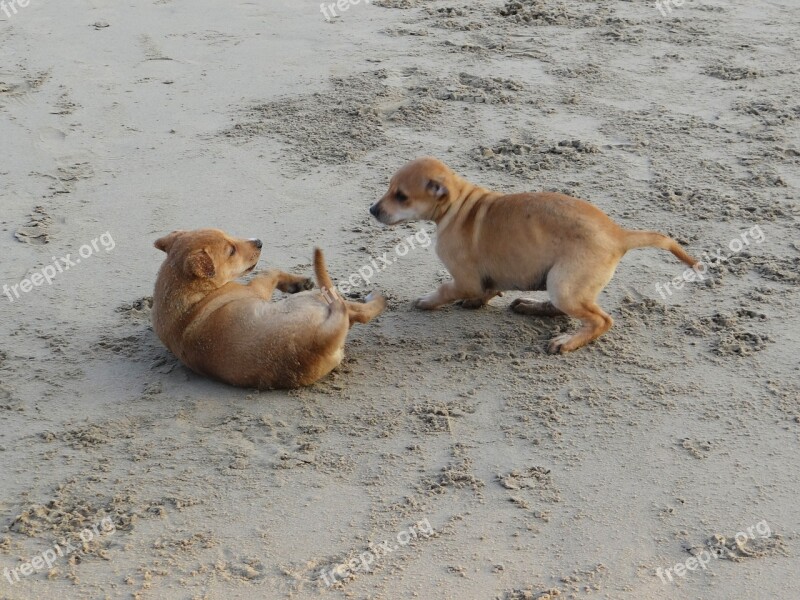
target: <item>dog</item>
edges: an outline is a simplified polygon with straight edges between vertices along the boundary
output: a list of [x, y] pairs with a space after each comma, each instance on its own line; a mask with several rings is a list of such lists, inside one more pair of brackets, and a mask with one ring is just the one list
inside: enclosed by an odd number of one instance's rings
[[[321, 250], [315, 248], [314, 267], [317, 282], [323, 292], [311, 291], [313, 284], [309, 278], [274, 270], [258, 274], [247, 284], [234, 281], [254, 270], [261, 256], [262, 242], [257, 239], [236, 239], [215, 228], [191, 231], [175, 231], [157, 240], [154, 247], [168, 254], [158, 273], [153, 300], [152, 321], [155, 332], [167, 348], [194, 372], [237, 386], [261, 389], [289, 389], [310, 385], [330, 373], [343, 360], [345, 339], [353, 323], [368, 323], [385, 309], [385, 299], [371, 294], [365, 303], [346, 302], [338, 295], [327, 271]], [[280, 301], [270, 302], [275, 288], [292, 295]]]
[[522, 297], [511, 304], [512, 311], [526, 315], [551, 316], [569, 315], [581, 321], [582, 326], [576, 333], [559, 335], [550, 341], [547, 351], [552, 354], [564, 353], [578, 349], [607, 332], [613, 325], [613, 319], [597, 305], [597, 296], [611, 279], [618, 263], [629, 249], [655, 247], [668, 250], [686, 264], [694, 267], [698, 264], [674, 239], [656, 232], [623, 229], [599, 209], [586, 201], [558, 193], [541, 192], [504, 195], [469, 183], [437, 159], [428, 157], [409, 162], [392, 177], [387, 193], [370, 207], [370, 213], [387, 226], [415, 220], [431, 220], [437, 224], [436, 252], [454, 279], [416, 301], [417, 308], [429, 310], [460, 300], [465, 308], [479, 308], [506, 290], [548, 291], [550, 300], [543, 303]]

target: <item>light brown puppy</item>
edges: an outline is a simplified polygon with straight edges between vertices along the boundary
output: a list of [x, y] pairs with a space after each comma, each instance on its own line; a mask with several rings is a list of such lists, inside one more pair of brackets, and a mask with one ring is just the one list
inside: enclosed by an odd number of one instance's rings
[[372, 215], [387, 225], [414, 220], [430, 220], [437, 224], [436, 252], [454, 279], [437, 290], [418, 299], [415, 306], [428, 311], [460, 299], [467, 308], [480, 307], [504, 290], [549, 291], [550, 302], [540, 302], [522, 298], [514, 301], [510, 307], [518, 313], [543, 316], [569, 315], [582, 321], [582, 326], [576, 333], [560, 335], [551, 341], [548, 348], [549, 353], [562, 353], [578, 349], [608, 331], [614, 320], [596, 304], [597, 296], [611, 279], [620, 260], [629, 249], [652, 246], [668, 250], [689, 266], [698, 264], [674, 240], [657, 232], [627, 230], [620, 227], [599, 209], [585, 201], [558, 193], [528, 193], [504, 195], [470, 184], [435, 158], [422, 158], [407, 164], [393, 176], [387, 193], [369, 209]]
[[[261, 254], [262, 241], [233, 238], [218, 230], [205, 229], [193, 231], [175, 231], [157, 240], [154, 246], [167, 253], [156, 282], [152, 314], [154, 330], [168, 349], [195, 372], [238, 386], [262, 389], [291, 388], [308, 385], [328, 374], [342, 361], [347, 333], [354, 322], [366, 323], [383, 311], [386, 303], [381, 296], [368, 297], [365, 304], [344, 301], [337, 293], [327, 273], [321, 250], [315, 249], [314, 265], [317, 282], [326, 294], [310, 290], [314, 284], [307, 278], [273, 270], [260, 274], [247, 284], [234, 281], [255, 268]], [[275, 288], [294, 295], [280, 301], [270, 302]]]

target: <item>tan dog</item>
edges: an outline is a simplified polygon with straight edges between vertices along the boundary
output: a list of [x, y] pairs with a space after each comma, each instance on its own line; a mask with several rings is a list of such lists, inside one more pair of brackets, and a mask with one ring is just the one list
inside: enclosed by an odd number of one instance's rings
[[564, 334], [553, 339], [548, 346], [549, 353], [562, 353], [578, 349], [608, 331], [614, 320], [596, 304], [596, 298], [611, 279], [620, 260], [629, 249], [652, 246], [668, 250], [691, 267], [697, 264], [673, 239], [656, 232], [625, 230], [612, 221], [606, 214], [588, 202], [558, 193], [529, 193], [504, 195], [470, 184], [435, 158], [422, 158], [407, 164], [393, 176], [387, 193], [370, 208], [370, 213], [383, 223], [390, 225], [412, 220], [430, 220], [437, 224], [436, 252], [454, 279], [416, 301], [416, 306], [427, 311], [458, 300], [467, 308], [480, 307], [504, 290], [537, 291], [548, 290], [550, 302], [539, 302], [529, 299], [516, 299], [510, 307], [518, 313], [545, 316], [569, 315], [582, 321], [582, 327], [574, 334]]
[[[176, 231], [155, 241], [155, 247], [167, 253], [156, 282], [152, 318], [155, 331], [164, 344], [187, 366], [198, 373], [238, 386], [263, 389], [292, 388], [311, 384], [332, 371], [342, 361], [346, 336], [353, 322], [367, 323], [383, 311], [385, 304], [383, 297], [368, 297], [365, 304], [346, 302], [339, 297], [327, 273], [321, 250], [315, 249], [314, 266], [317, 280], [324, 293], [307, 291], [314, 286], [309, 279], [275, 270], [260, 274], [247, 284], [238, 283], [234, 280], [253, 270], [259, 260], [262, 241], [231, 238], [220, 230], [205, 229], [193, 231]], [[277, 302], [270, 302], [275, 288], [295, 295]]]

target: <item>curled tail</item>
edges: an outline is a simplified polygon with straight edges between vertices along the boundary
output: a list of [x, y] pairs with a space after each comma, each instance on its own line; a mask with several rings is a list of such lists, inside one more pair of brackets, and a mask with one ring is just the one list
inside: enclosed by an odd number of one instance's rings
[[339, 295], [328, 273], [321, 248], [315, 248], [313, 261], [316, 280], [322, 292], [323, 298], [328, 302], [331, 312], [346, 312], [346, 307], [343, 300]]
[[634, 248], [651, 247], [655, 247], [668, 250], [680, 260], [689, 266], [693, 267], [699, 263], [693, 258], [673, 239], [657, 232], [636, 230], [627, 230], [624, 232], [623, 243], [626, 251]]

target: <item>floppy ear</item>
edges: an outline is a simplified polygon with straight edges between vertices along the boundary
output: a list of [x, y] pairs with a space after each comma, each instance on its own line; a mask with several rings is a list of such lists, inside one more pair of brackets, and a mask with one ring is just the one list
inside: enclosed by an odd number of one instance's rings
[[175, 230], [169, 234], [158, 239], [154, 242], [154, 246], [158, 249], [168, 254], [175, 240], [185, 231], [181, 230]]
[[446, 186], [441, 182], [432, 179], [428, 181], [426, 186], [426, 190], [434, 197], [438, 200], [440, 200], [447, 196], [449, 192]]
[[204, 249], [191, 254], [186, 260], [185, 267], [188, 272], [199, 278], [213, 278], [216, 273], [214, 264], [212, 259], [206, 250]]

